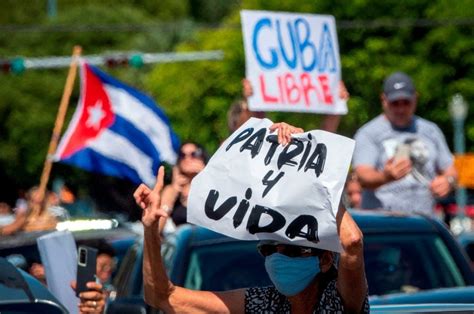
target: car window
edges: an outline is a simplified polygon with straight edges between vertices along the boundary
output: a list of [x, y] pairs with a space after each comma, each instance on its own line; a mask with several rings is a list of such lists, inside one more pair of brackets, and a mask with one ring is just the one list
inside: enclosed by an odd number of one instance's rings
[[466, 285], [459, 268], [454, 261], [442, 239], [435, 233], [427, 234], [369, 234], [364, 237], [364, 248], [366, 271], [370, 295], [379, 295], [402, 292], [414, 292], [420, 290], [447, 287], [462, 286]]
[[215, 244], [207, 246], [196, 247], [191, 251], [188, 270], [186, 275], [185, 284], [186, 288], [201, 290], [221, 291], [226, 290], [256, 286], [266, 286], [272, 284], [265, 270], [263, 257], [257, 252], [255, 242], [243, 242], [231, 242]]
[[[113, 281], [115, 286], [117, 290], [117, 297], [129, 296], [139, 293], [135, 288], [137, 283], [137, 279], [141, 279], [141, 261], [142, 257], [141, 254], [142, 250], [141, 243], [137, 243], [130, 247], [127, 253], [123, 259], [122, 264], [118, 271], [116, 276]], [[141, 285], [141, 281], [137, 284]]]

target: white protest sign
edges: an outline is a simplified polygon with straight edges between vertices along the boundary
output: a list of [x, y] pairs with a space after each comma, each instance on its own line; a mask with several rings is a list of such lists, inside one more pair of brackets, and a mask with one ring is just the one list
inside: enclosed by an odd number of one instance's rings
[[70, 231], [56, 231], [37, 238], [37, 243], [41, 258], [41, 261], [44, 266], [46, 279], [48, 288], [55, 297], [67, 308], [68, 312], [74, 314], [79, 312], [78, 304], [80, 299], [75, 295], [75, 291], [70, 287], [70, 283], [76, 279], [77, 263], [77, 257], [76, 244], [73, 236]]
[[336, 225], [336, 217], [342, 192], [354, 149], [354, 140], [328, 132], [317, 130], [294, 135], [291, 143], [284, 147], [278, 144], [276, 134], [269, 131], [271, 120], [251, 118], [228, 138], [215, 153], [205, 168], [192, 181], [188, 202], [187, 213], [189, 222], [235, 238], [245, 240], [266, 239], [305, 246], [316, 247], [337, 252], [341, 250]]
[[280, 13], [264, 11], [253, 11], [243, 10], [241, 16], [246, 63], [246, 77], [253, 87], [254, 94], [248, 99], [250, 111], [279, 111], [306, 112], [336, 114], [347, 114], [347, 102], [339, 98], [339, 85], [341, 78], [341, 72], [338, 42], [334, 16], [322, 15]]

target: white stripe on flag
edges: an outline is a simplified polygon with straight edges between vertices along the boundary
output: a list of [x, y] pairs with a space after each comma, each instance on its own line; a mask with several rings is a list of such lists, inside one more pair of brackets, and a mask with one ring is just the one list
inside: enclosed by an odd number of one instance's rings
[[138, 129], [148, 136], [159, 152], [161, 160], [165, 161], [171, 164], [175, 164], [177, 157], [172, 145], [171, 139], [169, 135], [169, 126], [164, 122], [151, 110], [144, 105], [134, 97], [122, 89], [106, 84], [105, 87], [108, 93], [114, 112], [134, 125]]
[[127, 138], [123, 137], [116, 133], [112, 132], [108, 129], [104, 129], [97, 138], [87, 143], [87, 147], [95, 151], [108, 158], [125, 164], [136, 171], [143, 182], [149, 186], [153, 186], [156, 180], [152, 168], [153, 161], [150, 157], [146, 155], [129, 141]]

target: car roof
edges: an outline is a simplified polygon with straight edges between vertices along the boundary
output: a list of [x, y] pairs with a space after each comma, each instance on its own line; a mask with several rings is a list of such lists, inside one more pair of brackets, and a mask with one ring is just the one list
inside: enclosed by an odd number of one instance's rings
[[[351, 210], [351, 214], [358, 225], [364, 233], [390, 232], [391, 233], [407, 233], [411, 232], [422, 233], [424, 232], [429, 233], [438, 231], [436, 227], [437, 222], [430, 218], [421, 214], [411, 214], [378, 210]], [[186, 242], [194, 246], [208, 245], [220, 242], [230, 242], [238, 240], [227, 237], [221, 234], [202, 227], [198, 227], [193, 225], [186, 224], [180, 226], [177, 240], [182, 241], [186, 240]]]
[[463, 245], [471, 243], [474, 243], [474, 231], [469, 231], [471, 232], [464, 232], [458, 235], [457, 238], [459, 241], [459, 242], [463, 244]]
[[22, 270], [15, 267], [4, 258], [0, 258], [0, 311], [4, 310], [7, 312], [10, 310], [19, 309], [23, 310], [30, 309], [35, 309], [37, 310], [42, 309], [51, 313], [67, 313], [67, 311], [55, 297], [50, 293], [48, 289], [37, 280]]
[[[95, 239], [105, 239], [109, 240], [116, 239], [131, 237], [136, 237], [137, 234], [128, 229], [119, 227], [118, 228], [108, 229], [87, 230], [75, 231], [71, 231], [76, 241], [85, 241]], [[15, 248], [25, 246], [36, 245], [36, 238], [53, 232], [57, 230], [47, 230], [45, 231], [21, 232], [11, 236], [2, 237], [2, 239], [0, 242], [0, 250], [4, 249]]]
[[442, 288], [429, 290], [424, 290], [414, 293], [399, 293], [380, 296], [374, 296], [370, 298], [370, 305], [387, 304], [411, 304], [434, 303], [474, 303], [474, 286], [467, 286], [465, 287]]
[[363, 230], [364, 234], [374, 232], [407, 233], [412, 232], [421, 233], [425, 232], [428, 233], [437, 231], [436, 225], [440, 223], [435, 220], [421, 213], [409, 213], [395, 212], [380, 210], [350, 210], [351, 214], [354, 219], [361, 230]]

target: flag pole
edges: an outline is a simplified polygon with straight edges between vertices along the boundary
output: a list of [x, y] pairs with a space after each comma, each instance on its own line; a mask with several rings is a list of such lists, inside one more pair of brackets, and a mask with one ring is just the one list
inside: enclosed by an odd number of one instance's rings
[[39, 195], [41, 198], [43, 204], [40, 208], [38, 215], [41, 215], [44, 209], [45, 205], [46, 188], [49, 180], [53, 159], [53, 155], [56, 150], [61, 133], [70, 98], [72, 92], [77, 71], [78, 59], [82, 52], [81, 46], [74, 46], [72, 57], [63, 93], [59, 107], [47, 154], [44, 164], [39, 187]]

